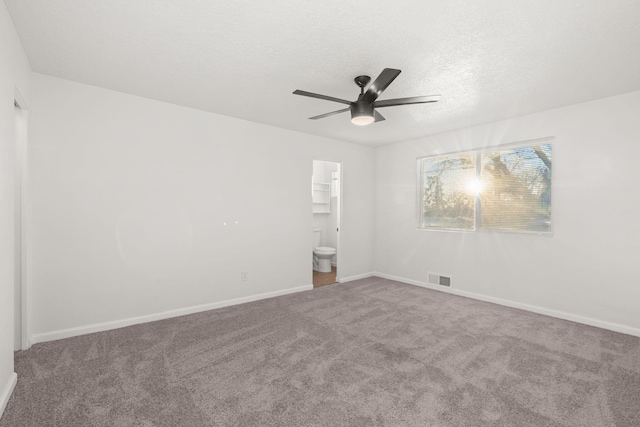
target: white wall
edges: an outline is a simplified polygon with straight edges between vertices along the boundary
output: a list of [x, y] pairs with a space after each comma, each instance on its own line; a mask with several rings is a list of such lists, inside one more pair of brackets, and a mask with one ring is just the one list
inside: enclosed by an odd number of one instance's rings
[[[321, 138], [172, 105], [36, 74], [32, 80], [34, 96], [30, 119], [30, 173], [32, 209], [32, 332], [36, 342], [90, 331], [98, 323], [97, 329], [121, 325], [120, 321], [205, 304], [210, 304], [266, 293], [276, 293], [312, 284], [311, 260], [312, 222], [310, 183], [313, 158], [332, 160], [344, 163], [344, 219], [342, 239], [344, 277], [370, 274], [373, 266], [373, 148]], [[249, 281], [240, 282], [240, 271], [249, 271]]]
[[[640, 147], [640, 91], [623, 95], [382, 147], [376, 150], [376, 235], [375, 268], [380, 274], [421, 284], [427, 281], [427, 271], [451, 276], [454, 290], [480, 297], [487, 297], [547, 313], [571, 318], [640, 335], [638, 304], [640, 300], [640, 270], [636, 262], [640, 257], [640, 199], [638, 195]], [[416, 157], [539, 138], [554, 135], [553, 156], [553, 237], [478, 232], [472, 233], [422, 231], [416, 230]]]
[[14, 256], [14, 203], [15, 133], [14, 103], [17, 89], [22, 96], [23, 100], [29, 103], [29, 87], [30, 67], [5, 6], [4, 2], [0, 2], [0, 416], [3, 411], [15, 381], [13, 362], [14, 330], [13, 326], [14, 308]]

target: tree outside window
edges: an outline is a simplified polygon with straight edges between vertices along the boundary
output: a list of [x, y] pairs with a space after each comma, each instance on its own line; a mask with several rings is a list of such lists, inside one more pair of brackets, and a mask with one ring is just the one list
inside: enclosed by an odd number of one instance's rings
[[473, 153], [458, 154], [424, 159], [422, 166], [423, 174], [421, 227], [426, 228], [456, 230], [475, 230], [475, 191], [470, 191], [469, 184], [475, 180], [476, 172], [476, 159]]

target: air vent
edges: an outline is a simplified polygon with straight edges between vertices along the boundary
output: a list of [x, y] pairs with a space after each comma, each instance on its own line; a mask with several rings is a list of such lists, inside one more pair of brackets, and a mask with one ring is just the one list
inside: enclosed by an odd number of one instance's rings
[[430, 273], [428, 273], [428, 283], [434, 285], [444, 286], [449, 287], [451, 286], [451, 278], [446, 276], [442, 276], [438, 274]]

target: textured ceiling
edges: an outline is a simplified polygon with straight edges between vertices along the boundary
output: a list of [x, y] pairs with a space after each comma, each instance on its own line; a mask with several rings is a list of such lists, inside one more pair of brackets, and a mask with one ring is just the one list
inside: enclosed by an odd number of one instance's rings
[[[640, 89], [640, 0], [480, 0], [458, 1], [412, 0], [397, 1], [291, 0], [250, 1], [144, 0], [5, 0], [32, 66], [36, 72], [238, 118], [322, 136], [376, 146]], [[434, 94], [443, 95], [439, 103], [385, 108], [382, 112], [387, 120], [364, 127], [351, 125], [348, 112], [313, 122], [306, 118], [344, 107], [340, 104], [290, 94], [298, 89], [354, 100], [359, 92], [352, 78], [363, 73], [376, 77], [385, 67], [402, 69], [402, 73], [382, 95], [381, 99]]]

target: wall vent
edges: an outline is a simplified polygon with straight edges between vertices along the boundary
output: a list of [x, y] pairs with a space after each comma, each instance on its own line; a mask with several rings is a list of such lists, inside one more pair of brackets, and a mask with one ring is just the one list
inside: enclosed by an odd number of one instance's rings
[[446, 276], [442, 276], [438, 274], [430, 273], [428, 273], [428, 283], [433, 285], [437, 285], [449, 287], [451, 286], [451, 278]]

